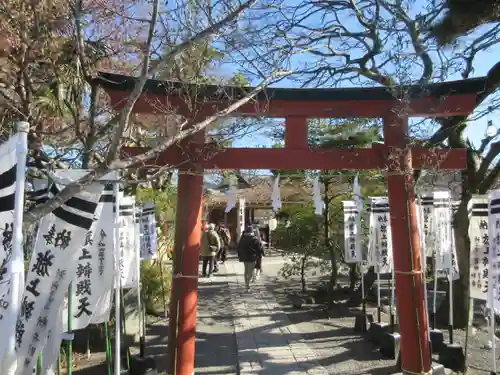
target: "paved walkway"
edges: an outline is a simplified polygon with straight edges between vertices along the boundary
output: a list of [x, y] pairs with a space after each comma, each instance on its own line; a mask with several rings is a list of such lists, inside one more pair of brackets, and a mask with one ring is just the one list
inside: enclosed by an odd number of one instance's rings
[[277, 303], [274, 295], [258, 282], [249, 293], [245, 291], [243, 277], [243, 264], [233, 260], [226, 263], [226, 267], [230, 280], [229, 286], [231, 293], [231, 300], [234, 319], [234, 326], [238, 350], [238, 356], [240, 371], [240, 375], [254, 374], [267, 375], [277, 374], [298, 375], [328, 375], [327, 371], [318, 363], [316, 356], [303, 341], [301, 335]]
[[279, 306], [273, 294], [264, 287], [264, 278], [255, 285], [249, 293], [245, 291], [243, 279], [243, 265], [236, 260], [230, 258], [217, 274], [210, 279], [200, 279], [199, 288], [199, 305], [196, 352], [196, 374], [231, 374], [247, 375], [251, 374], [268, 375], [328, 375], [327, 371], [319, 364], [315, 355], [303, 341], [299, 332]]

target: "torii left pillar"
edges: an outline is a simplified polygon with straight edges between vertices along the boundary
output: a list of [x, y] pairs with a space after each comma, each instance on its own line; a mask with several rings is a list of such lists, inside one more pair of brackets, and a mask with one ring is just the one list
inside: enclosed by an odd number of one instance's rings
[[[196, 329], [197, 313], [199, 262], [200, 251], [203, 198], [203, 168], [195, 163], [179, 169], [177, 192], [177, 201], [172, 288], [170, 306], [168, 348], [168, 367], [167, 374], [172, 375], [194, 375]], [[182, 141], [183, 146], [190, 151], [192, 156], [191, 160], [197, 160], [196, 154], [202, 151], [204, 140], [204, 133], [200, 132], [193, 136], [187, 138]]]

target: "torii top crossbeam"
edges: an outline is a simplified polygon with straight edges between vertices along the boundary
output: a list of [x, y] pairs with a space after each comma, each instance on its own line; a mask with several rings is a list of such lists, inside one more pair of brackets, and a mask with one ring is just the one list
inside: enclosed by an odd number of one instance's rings
[[[415, 86], [402, 86], [389, 89], [384, 87], [361, 88], [307, 89], [283, 88], [267, 88], [259, 92], [255, 99], [237, 110], [238, 115], [247, 116], [260, 115], [270, 117], [283, 117], [296, 116], [312, 118], [384, 117], [395, 107], [401, 106], [401, 102], [405, 102], [405, 114], [409, 117], [445, 117], [467, 115], [475, 109], [477, 93], [485, 89], [486, 78], [476, 78], [472, 79]], [[226, 107], [230, 103], [240, 98], [254, 89], [230, 86], [185, 84], [155, 80], [148, 80], [144, 88], [144, 94], [138, 101], [133, 110], [138, 113], [156, 113], [169, 109], [181, 114], [203, 111], [207, 114]], [[138, 81], [133, 77], [107, 73], [102, 73], [97, 81], [110, 95], [112, 107], [120, 108]]]
[[[278, 170], [301, 169], [346, 170], [385, 168], [389, 150], [382, 145], [363, 149], [309, 149], [307, 142], [307, 118], [382, 117], [390, 116], [396, 107], [403, 111], [405, 117], [447, 117], [469, 115], [477, 104], [477, 94], [483, 90], [486, 82], [485, 77], [466, 80], [415, 86], [404, 86], [390, 90], [384, 87], [335, 89], [302, 89], [268, 88], [260, 92], [255, 99], [239, 108], [235, 114], [242, 116], [286, 117], [285, 149], [230, 148], [216, 151], [206, 146], [188, 150], [173, 146], [161, 155], [146, 163], [145, 167], [157, 167], [165, 165], [183, 165], [196, 152], [204, 154], [197, 160], [207, 169], [273, 169]], [[135, 113], [176, 113], [191, 118], [203, 119], [244, 96], [252, 88], [227, 87], [204, 85], [188, 85], [172, 82], [148, 80], [144, 88], [143, 94], [134, 107]], [[439, 164], [440, 169], [463, 169], [466, 165], [466, 150], [430, 150], [420, 147], [413, 147], [413, 167], [418, 169]], [[121, 109], [137, 80], [133, 77], [107, 73], [102, 73], [96, 81], [108, 93], [112, 108]], [[145, 150], [138, 148], [127, 148], [123, 151], [129, 155], [137, 155]]]

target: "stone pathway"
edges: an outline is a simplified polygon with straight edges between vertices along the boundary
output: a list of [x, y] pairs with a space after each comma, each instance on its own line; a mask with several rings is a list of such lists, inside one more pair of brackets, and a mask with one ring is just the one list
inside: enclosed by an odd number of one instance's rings
[[234, 322], [234, 330], [236, 337], [240, 375], [258, 374], [263, 375], [281, 374], [294, 375], [326, 375], [329, 373], [318, 362], [317, 356], [304, 342], [299, 332], [279, 306], [273, 294], [262, 285], [256, 284], [249, 293], [245, 291], [243, 276], [243, 264], [235, 260], [230, 260], [226, 262], [227, 279], [231, 296], [231, 303]]
[[219, 274], [215, 274], [211, 280], [199, 278], [199, 294], [195, 360], [196, 374], [231, 375], [236, 375], [238, 363], [236, 339], [234, 334], [233, 313], [231, 307], [230, 284], [231, 280], [228, 276], [224, 266], [221, 266]]
[[[343, 324], [312, 316], [305, 309], [285, 312], [273, 292], [278, 284], [278, 271], [284, 260], [278, 255], [268, 254], [264, 263], [265, 274], [253, 287], [250, 292], [246, 292], [243, 280], [243, 265], [232, 257], [221, 268], [220, 272], [209, 279], [199, 278], [199, 290], [198, 319], [196, 338], [195, 366], [197, 375], [329, 375], [386, 375], [392, 373], [389, 369], [389, 363], [379, 360], [380, 356], [368, 345], [352, 333], [353, 320], [349, 318]], [[168, 320], [160, 319], [147, 327], [147, 354], [155, 357], [160, 375], [166, 372], [166, 360], [168, 329]], [[95, 367], [94, 363], [90, 368], [76, 372], [83, 375], [98, 375], [106, 373], [105, 367]]]

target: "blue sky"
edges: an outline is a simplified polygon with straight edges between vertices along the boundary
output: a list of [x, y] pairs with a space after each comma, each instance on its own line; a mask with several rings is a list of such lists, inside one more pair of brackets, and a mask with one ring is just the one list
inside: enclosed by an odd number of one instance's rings
[[[482, 52], [474, 59], [474, 70], [473, 77], [477, 77], [484, 76], [493, 65], [500, 60], [500, 43], [486, 52]], [[476, 145], [480, 144], [485, 132], [487, 121], [489, 119], [495, 120], [496, 114], [497, 116], [499, 111], [476, 121], [471, 121], [466, 132], [466, 136]], [[252, 134], [242, 139], [235, 140], [233, 147], [242, 147], [271, 146], [271, 140], [261, 134]], [[274, 86], [283, 87], [299, 87], [300, 83], [295, 80], [289, 79], [284, 79]], [[231, 73], [238, 70], [238, 67], [232, 64], [221, 67], [225, 76]], [[460, 39], [466, 47], [473, 37], [481, 36], [481, 30], [477, 29], [471, 36]], [[418, 12], [425, 0], [415, 0], [412, 12]], [[302, 54], [300, 57], [300, 63], [309, 63], [309, 61], [313, 61], [311, 55], [306, 55]], [[461, 79], [459, 75], [451, 75], [448, 80]], [[355, 29], [356, 25], [352, 26], [352, 21], [347, 21], [347, 26], [351, 29]], [[288, 3], [290, 5], [300, 0], [289, 0]], [[500, 126], [498, 120], [496, 126]], [[313, 18], [312, 23], [317, 21]], [[318, 18], [317, 22], [321, 22]], [[390, 50], [390, 47], [385, 48]], [[347, 84], [345, 87], [349, 87]]]

